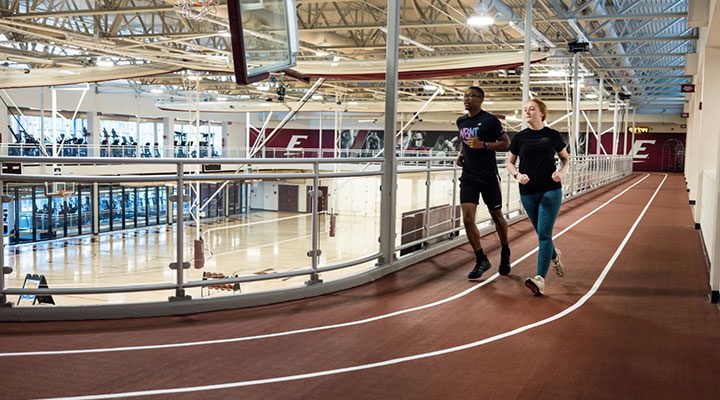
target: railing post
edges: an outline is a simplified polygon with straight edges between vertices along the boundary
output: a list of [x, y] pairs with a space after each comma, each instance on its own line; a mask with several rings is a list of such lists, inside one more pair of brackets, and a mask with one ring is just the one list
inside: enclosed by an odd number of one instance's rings
[[319, 184], [319, 163], [314, 161], [313, 166], [314, 175], [313, 180], [313, 188], [311, 193], [312, 203], [312, 228], [311, 249], [307, 254], [311, 259], [311, 266], [314, 272], [310, 274], [310, 279], [304, 283], [307, 285], [311, 285], [319, 283], [323, 283], [317, 272], [321, 251], [319, 248], [319, 227], [318, 198], [320, 193]]
[[505, 153], [505, 171], [502, 173], [506, 174], [507, 178], [505, 181], [506, 191], [506, 195], [504, 196], [505, 202], [505, 212], [503, 213], [506, 219], [509, 219], [510, 209], [510, 194], [512, 182], [510, 175], [507, 171], [508, 160], [507, 153]]
[[183, 162], [178, 162], [177, 167], [177, 185], [176, 194], [174, 199], [176, 204], [177, 212], [176, 235], [176, 262], [169, 265], [170, 269], [176, 269], [176, 282], [177, 286], [175, 296], [169, 297], [169, 301], [190, 300], [192, 296], [186, 295], [183, 287], [184, 281], [184, 270], [190, 268], [190, 263], [184, 261], [184, 202], [186, 201], [184, 191], [184, 166]]
[[570, 195], [574, 195], [577, 191], [575, 187], [575, 185], [576, 181], [575, 176], [577, 172], [577, 161], [578, 157], [576, 154], [575, 156], [571, 156], [569, 162], [571, 163], [570, 166]]
[[[12, 268], [8, 267], [5, 267], [4, 263], [5, 263], [4, 251], [5, 247], [5, 235], [4, 231], [0, 233], [0, 308], [5, 307], [9, 307], [13, 304], [7, 302], [7, 298], [4, 293], [5, 287], [5, 275], [12, 273]], [[8, 196], [4, 195], [4, 182], [0, 180], [0, 198], [2, 198], [2, 204], [3, 204], [10, 200]], [[2, 167], [2, 163], [0, 163], [0, 170]]]
[[457, 175], [458, 167], [453, 160], [453, 177], [452, 181], [453, 185], [452, 194], [452, 208], [451, 212], [452, 228], [453, 232], [452, 237], [459, 236], [459, 231], [455, 230], [458, 225], [458, 221], [456, 217], [457, 200], [457, 185], [458, 179]]
[[399, 29], [400, 21], [400, 0], [388, 0], [387, 12], [386, 69], [386, 76], [385, 119], [384, 130], [385, 144], [383, 153], [381, 193], [380, 228], [380, 235], [379, 239], [380, 251], [379, 265], [389, 265], [395, 261], [397, 199], [396, 195], [397, 175], [397, 170], [395, 150], [395, 142], [397, 114], [398, 70]]
[[92, 227], [93, 241], [98, 237], [99, 231], [100, 222], [99, 221], [100, 217], [99, 202], [99, 186], [98, 182], [93, 182], [92, 191]]
[[[425, 214], [423, 219], [423, 223], [424, 237], [427, 238], [430, 236], [430, 228], [428, 224], [429, 218], [430, 207], [431, 185], [431, 161], [427, 159], [426, 164], [427, 168], [426, 175], [426, 189], [425, 210]], [[428, 242], [424, 242], [423, 247], [426, 248], [428, 247]]]

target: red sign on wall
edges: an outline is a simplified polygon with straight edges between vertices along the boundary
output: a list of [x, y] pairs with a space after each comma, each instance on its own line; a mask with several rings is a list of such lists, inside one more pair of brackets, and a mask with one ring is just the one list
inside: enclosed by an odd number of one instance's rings
[[[633, 171], [682, 171], [684, 167], [685, 143], [686, 133], [682, 132], [650, 132], [635, 137], [635, 141], [631, 143], [632, 137], [629, 135], [620, 135], [617, 145], [618, 154], [622, 154], [626, 149], [628, 153], [633, 155]], [[603, 134], [601, 144], [607, 153], [611, 153], [613, 148], [613, 139], [612, 134]], [[590, 136], [589, 148], [593, 153], [596, 145], [594, 136]], [[623, 144], [623, 136], [625, 140]]]
[[695, 92], [695, 84], [683, 84], [679, 87], [681, 88], [681, 92], [686, 93], [691, 93]]

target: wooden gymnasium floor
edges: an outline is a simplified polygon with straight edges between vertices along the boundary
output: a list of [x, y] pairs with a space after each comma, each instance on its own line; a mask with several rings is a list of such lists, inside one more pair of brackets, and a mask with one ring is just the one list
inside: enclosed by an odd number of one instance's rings
[[[104, 234], [93, 237], [72, 238], [66, 240], [14, 246], [6, 252], [7, 262], [15, 270], [8, 277], [8, 287], [22, 287], [25, 274], [43, 274], [52, 288], [77, 287], [95, 287], [170, 283], [176, 280], [176, 272], [167, 266], [176, 260], [176, 225], [151, 227]], [[185, 270], [186, 280], [201, 280], [204, 271], [234, 275], [248, 275], [309, 269], [311, 261], [307, 254], [311, 246], [311, 214], [255, 211], [243, 218], [236, 217], [203, 224], [206, 256], [205, 268]], [[378, 224], [377, 219], [350, 215], [340, 216], [336, 236], [328, 236], [329, 217], [321, 214], [319, 244], [322, 250], [321, 265], [334, 264], [364, 257], [377, 251]], [[54, 295], [56, 305], [87, 305], [157, 301], [166, 301], [174, 290], [145, 292], [79, 295]], [[241, 292], [246, 293], [302, 286], [309, 276], [303, 276], [241, 284]], [[195, 228], [186, 224], [184, 260], [192, 263]], [[191, 288], [186, 292], [194, 298], [226, 296], [234, 293], [225, 291]], [[353, 267], [323, 274], [324, 279], [356, 273], [372, 267], [374, 263], [367, 263]], [[18, 296], [8, 296], [13, 303], [17, 302]], [[23, 301], [19, 306], [31, 306], [31, 302]]]
[[[181, 317], [85, 322], [33, 323], [0, 323], [0, 399], [54, 398], [117, 398], [134, 396], [161, 399], [720, 399], [720, 310], [708, 302], [707, 269], [699, 237], [694, 229], [682, 175], [636, 174], [626, 180], [563, 205], [556, 229], [556, 246], [562, 249], [568, 275], [549, 279], [545, 297], [533, 297], [521, 281], [535, 270], [535, 237], [527, 220], [510, 228], [514, 265], [510, 277], [488, 274], [480, 284], [464, 279], [474, 258], [467, 244], [367, 285], [331, 295], [270, 306]], [[498, 259], [498, 242], [493, 234], [482, 239], [494, 262]]]

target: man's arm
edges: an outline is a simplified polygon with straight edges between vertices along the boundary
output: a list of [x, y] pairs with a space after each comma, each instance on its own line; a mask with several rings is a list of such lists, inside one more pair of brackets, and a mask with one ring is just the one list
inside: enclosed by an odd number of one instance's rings
[[509, 150], [510, 145], [510, 141], [509, 137], [507, 133], [503, 133], [501, 137], [497, 141], [493, 142], [484, 142], [483, 148], [484, 147], [490, 150], [496, 151], [500, 151], [504, 152]]

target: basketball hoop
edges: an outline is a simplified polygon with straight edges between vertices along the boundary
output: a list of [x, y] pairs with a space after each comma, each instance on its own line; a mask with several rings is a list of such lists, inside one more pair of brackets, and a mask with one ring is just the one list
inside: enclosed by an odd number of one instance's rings
[[64, 198], [64, 202], [68, 202], [69, 198], [74, 194], [74, 190], [60, 190], [56, 193]]
[[177, 0], [174, 6], [176, 12], [186, 18], [192, 20], [197, 20], [202, 19], [211, 15], [215, 15], [217, 12], [217, 5], [219, 5], [219, 0]]
[[68, 182], [54, 182], [50, 183], [46, 182], [45, 187], [45, 196], [49, 198], [55, 196], [61, 196], [67, 201], [70, 197], [74, 195], [75, 191], [75, 187], [74, 183]]

